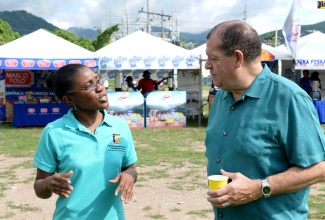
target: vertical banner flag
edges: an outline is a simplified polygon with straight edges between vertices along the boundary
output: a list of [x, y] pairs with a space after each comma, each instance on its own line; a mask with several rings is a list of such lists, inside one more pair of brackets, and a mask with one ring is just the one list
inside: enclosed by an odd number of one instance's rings
[[282, 31], [285, 39], [286, 45], [290, 52], [293, 57], [296, 58], [296, 50], [298, 42], [298, 40], [300, 36], [301, 25], [299, 16], [301, 8], [302, 8], [303, 0], [293, 0], [292, 6], [290, 11], [285, 21]]

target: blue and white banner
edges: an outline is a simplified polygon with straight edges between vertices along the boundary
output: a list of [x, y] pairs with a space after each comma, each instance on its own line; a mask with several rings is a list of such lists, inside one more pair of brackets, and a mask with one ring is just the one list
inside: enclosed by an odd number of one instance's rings
[[93, 69], [97, 69], [98, 67], [98, 60], [96, 59], [37, 59], [9, 58], [0, 58], [0, 69], [26, 70], [55, 70], [67, 64], [71, 64], [74, 63], [86, 65], [88, 67]]
[[194, 56], [190, 54], [186, 55], [182, 55], [168, 56], [161, 55], [163, 56], [139, 56], [132, 55], [134, 56], [127, 56], [129, 55], [115, 57], [111, 56], [105, 56], [100, 58], [100, 64], [99, 69], [119, 70], [125, 70], [148, 69], [169, 69], [173, 68], [180, 69], [199, 69], [199, 56]]

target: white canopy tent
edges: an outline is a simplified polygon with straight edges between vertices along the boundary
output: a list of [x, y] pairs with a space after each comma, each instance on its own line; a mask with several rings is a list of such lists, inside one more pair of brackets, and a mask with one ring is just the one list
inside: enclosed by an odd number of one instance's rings
[[[36, 31], [1, 46], [0, 47], [0, 70], [3, 74], [3, 77], [0, 81], [2, 84], [0, 91], [5, 94], [6, 102], [6, 109], [11, 109], [6, 111], [6, 120], [12, 120], [13, 114], [13, 105], [18, 99], [20, 95], [29, 94], [26, 92], [31, 92], [37, 96], [41, 94], [45, 96], [46, 92], [45, 81], [46, 74], [38, 74], [37, 71], [42, 71], [55, 70], [69, 63], [78, 63], [83, 64], [91, 68], [97, 68], [98, 64], [98, 59], [96, 58], [94, 53], [42, 29]], [[52, 92], [50, 96], [54, 98], [54, 94]]]
[[266, 44], [262, 44], [262, 49], [272, 54], [273, 55], [275, 60], [293, 60], [293, 58], [289, 51], [287, 50], [282, 50], [277, 47], [273, 47]]
[[300, 38], [298, 42], [298, 45], [296, 55], [296, 60], [295, 69], [300, 70], [306, 69], [311, 70], [324, 70], [325, 68], [325, 43], [324, 45], [325, 39], [325, 34], [317, 31], [318, 32], [315, 32]]
[[206, 43], [203, 44], [191, 50], [192, 53], [200, 55], [202, 59], [207, 59], [206, 50]]
[[189, 52], [185, 49], [168, 42], [162, 39], [140, 31], [137, 31], [120, 39], [102, 48], [95, 52], [100, 60], [100, 69], [118, 70], [139, 69], [198, 69], [198, 60], [191, 56]]
[[[175, 72], [177, 69], [182, 70], [199, 70], [199, 60], [198, 56], [193, 56], [192, 52], [157, 37], [155, 37], [142, 31], [136, 31], [102, 48], [95, 52], [99, 59], [99, 69], [102, 74], [106, 71], [112, 72], [117, 71], [130, 71], [134, 72], [146, 70], [157, 70], [167, 72], [163, 70], [171, 70]], [[199, 117], [199, 126], [200, 124], [200, 115]], [[201, 75], [199, 79], [201, 83]], [[199, 104], [201, 104], [201, 100], [199, 100]], [[201, 86], [198, 90], [201, 91]]]
[[[90, 67], [94, 67], [97, 66], [94, 53], [53, 34], [43, 29], [40, 29], [36, 31], [1, 46], [0, 47], [0, 69], [55, 69], [70, 62], [78, 63], [82, 63]], [[40, 63], [44, 64], [44, 60], [48, 61], [46, 65], [39, 65]]]
[[0, 47], [0, 57], [13, 58], [46, 58], [50, 59], [59, 58], [65, 59], [78, 58], [89, 58], [94, 57], [94, 53], [53, 34], [43, 29], [40, 29], [36, 31], [1, 46]]

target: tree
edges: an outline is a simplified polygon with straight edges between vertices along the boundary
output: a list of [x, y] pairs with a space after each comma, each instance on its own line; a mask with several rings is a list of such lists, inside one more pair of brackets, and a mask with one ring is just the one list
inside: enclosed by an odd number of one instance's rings
[[185, 48], [183, 49], [188, 49], [187, 43], [186, 42], [184, 38], [182, 38], [180, 39], [181, 43], [181, 47]]
[[0, 45], [2, 45], [19, 38], [20, 37], [19, 33], [13, 31], [10, 25], [6, 22], [0, 19]]
[[94, 53], [95, 49], [92, 43], [93, 43], [93, 40], [91, 40], [85, 37], [86, 36], [81, 36], [78, 41], [78, 45], [90, 51], [93, 51]]
[[54, 32], [54, 34], [62, 38], [86, 49], [91, 51], [95, 51], [105, 46], [110, 43], [110, 39], [112, 34], [117, 31], [119, 30], [118, 25], [119, 24], [112, 26], [104, 31], [105, 32], [101, 32], [98, 28], [98, 33], [99, 33], [96, 39], [94, 40], [89, 39], [83, 36], [78, 39], [77, 35], [73, 33], [64, 30], [58, 29]]
[[77, 34], [71, 33], [69, 32], [64, 30], [58, 29], [54, 31], [54, 34], [68, 41], [77, 45], [79, 45], [78, 43], [78, 39], [76, 35]]
[[119, 30], [118, 26], [120, 26], [117, 24], [113, 26], [112, 26], [104, 31], [105, 32], [101, 32], [98, 28], [98, 33], [99, 33], [97, 37], [93, 42], [92, 44], [96, 51], [109, 44], [110, 43], [111, 35]]
[[95, 51], [94, 47], [92, 45], [92, 40], [88, 39], [87, 38], [83, 36], [78, 39], [77, 35], [73, 33], [64, 30], [58, 29], [56, 30], [55, 30], [54, 34], [68, 41], [77, 45], [90, 51]]

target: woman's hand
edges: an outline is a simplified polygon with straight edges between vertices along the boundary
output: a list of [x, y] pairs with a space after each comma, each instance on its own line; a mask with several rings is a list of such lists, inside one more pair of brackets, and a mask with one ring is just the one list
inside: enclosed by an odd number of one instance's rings
[[123, 200], [125, 204], [131, 203], [129, 202], [132, 200], [133, 192], [133, 186], [137, 178], [137, 172], [133, 164], [124, 171], [118, 174], [113, 180], [109, 180], [109, 183], [114, 184], [118, 182], [120, 182], [117, 188], [116, 187], [115, 195], [117, 196], [120, 190], [121, 192], [122, 190], [121, 198], [122, 202]]
[[70, 184], [71, 184], [71, 181], [67, 178], [69, 178], [73, 175], [73, 171], [69, 171], [68, 173], [50, 173], [43, 171], [38, 168], [37, 170], [36, 179], [34, 183], [34, 188], [36, 195], [40, 198], [46, 199], [51, 197], [53, 193], [57, 194], [62, 197], [67, 198], [68, 198], [73, 188]]
[[52, 178], [50, 186], [52, 189], [53, 193], [65, 198], [68, 198], [71, 193], [71, 192], [73, 189], [74, 188], [70, 185], [71, 183], [71, 182], [68, 178], [72, 176], [73, 175], [73, 171], [69, 171], [68, 173], [56, 173], [52, 175]]

